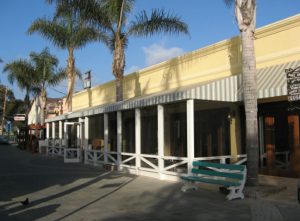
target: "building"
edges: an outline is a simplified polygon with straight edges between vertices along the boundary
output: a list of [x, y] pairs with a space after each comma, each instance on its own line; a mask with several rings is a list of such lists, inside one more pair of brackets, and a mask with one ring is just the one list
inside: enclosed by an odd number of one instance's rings
[[[82, 91], [73, 95], [73, 112], [63, 114], [47, 120], [47, 139], [64, 140], [64, 142], [57, 141], [57, 146], [68, 146], [65, 150], [65, 158], [80, 157], [80, 148], [85, 150], [85, 163], [104, 164], [113, 164], [134, 173], [157, 177], [163, 179], [177, 179], [178, 174], [185, 173], [190, 169], [194, 160], [211, 160], [221, 162], [244, 163], [246, 159], [245, 150], [245, 118], [243, 108], [242, 96], [243, 90], [241, 82], [241, 42], [238, 36], [200, 49], [125, 76], [123, 89], [124, 95], [124, 102], [115, 102], [115, 82], [113, 81]], [[255, 47], [257, 67], [259, 126], [259, 153], [261, 173], [295, 176], [299, 175], [298, 161], [300, 161], [299, 118], [298, 102], [288, 102], [287, 95], [287, 83], [285, 69], [300, 67], [300, 14], [263, 27], [256, 30], [255, 39]]]

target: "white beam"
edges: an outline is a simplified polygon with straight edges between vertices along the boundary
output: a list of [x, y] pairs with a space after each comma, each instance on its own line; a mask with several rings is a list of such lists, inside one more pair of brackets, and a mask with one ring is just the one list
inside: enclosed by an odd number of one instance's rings
[[108, 163], [108, 158], [107, 154], [108, 150], [108, 115], [106, 112], [104, 115], [104, 162], [107, 163]]
[[121, 161], [122, 144], [122, 113], [123, 112], [119, 111], [117, 113], [117, 160], [118, 168], [120, 167]]
[[139, 170], [141, 166], [141, 161], [140, 157], [141, 153], [141, 114], [140, 109], [135, 109], [135, 146], [136, 158], [136, 162], [137, 174], [139, 174]]
[[190, 174], [192, 169], [192, 165], [194, 158], [194, 100], [187, 100], [187, 149], [188, 167], [188, 173]]
[[164, 170], [164, 158], [163, 160], [164, 154], [164, 108], [162, 105], [158, 105], [157, 108], [157, 130], [158, 148], [158, 154], [159, 158], [158, 159], [159, 175], [160, 179], [164, 179], [163, 168]]

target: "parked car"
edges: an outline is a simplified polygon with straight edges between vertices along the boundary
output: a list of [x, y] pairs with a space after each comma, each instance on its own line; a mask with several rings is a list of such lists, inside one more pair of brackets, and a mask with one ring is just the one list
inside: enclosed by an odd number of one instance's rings
[[0, 136], [0, 144], [4, 145], [8, 145], [10, 143], [2, 136]]

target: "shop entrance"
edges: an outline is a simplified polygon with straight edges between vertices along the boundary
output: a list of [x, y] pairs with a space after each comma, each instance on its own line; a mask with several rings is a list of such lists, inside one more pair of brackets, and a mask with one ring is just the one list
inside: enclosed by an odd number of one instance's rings
[[298, 177], [300, 174], [300, 139], [299, 121], [300, 111], [290, 111], [287, 102], [276, 103], [261, 105], [264, 108], [260, 110], [259, 123], [260, 133], [260, 163], [261, 173], [271, 175]]

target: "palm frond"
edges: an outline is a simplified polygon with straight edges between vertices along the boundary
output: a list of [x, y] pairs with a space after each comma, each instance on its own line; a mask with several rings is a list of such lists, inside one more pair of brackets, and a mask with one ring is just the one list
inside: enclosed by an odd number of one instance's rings
[[105, 43], [106, 45], [108, 42], [108, 35], [107, 37], [106, 33], [100, 32], [95, 29], [91, 27], [86, 27], [78, 26], [74, 31], [73, 29], [73, 34], [71, 40], [72, 44], [74, 48], [80, 48], [84, 47], [87, 43], [94, 41], [101, 41]]
[[49, 81], [47, 81], [49, 86], [57, 86], [62, 80], [67, 79], [67, 77], [66, 70], [61, 68], [56, 72], [56, 73], [51, 76], [52, 77], [47, 80]]
[[35, 20], [29, 28], [28, 31], [29, 34], [32, 34], [36, 32], [41, 34], [44, 37], [49, 40], [55, 45], [63, 49], [67, 48], [69, 41], [70, 36], [67, 28], [63, 23], [59, 23], [56, 21], [52, 21], [44, 19], [38, 18], [40, 19]]
[[231, 7], [234, 3], [235, 0], [224, 0], [224, 2], [227, 7]]
[[16, 80], [21, 89], [24, 89], [26, 86], [31, 84], [31, 82], [32, 76], [36, 73], [32, 64], [26, 60], [21, 59], [12, 62], [5, 65], [3, 69], [3, 72], [5, 72], [9, 75], [7, 75], [8, 80], [12, 85]]
[[162, 9], [153, 9], [150, 18], [144, 10], [135, 17], [135, 21], [132, 21], [130, 26], [128, 30], [128, 35], [143, 36], [150, 36], [156, 33], [177, 34], [181, 33], [185, 34], [189, 34], [188, 27], [188, 25], [181, 20], [181, 18], [175, 15], [169, 13]]

